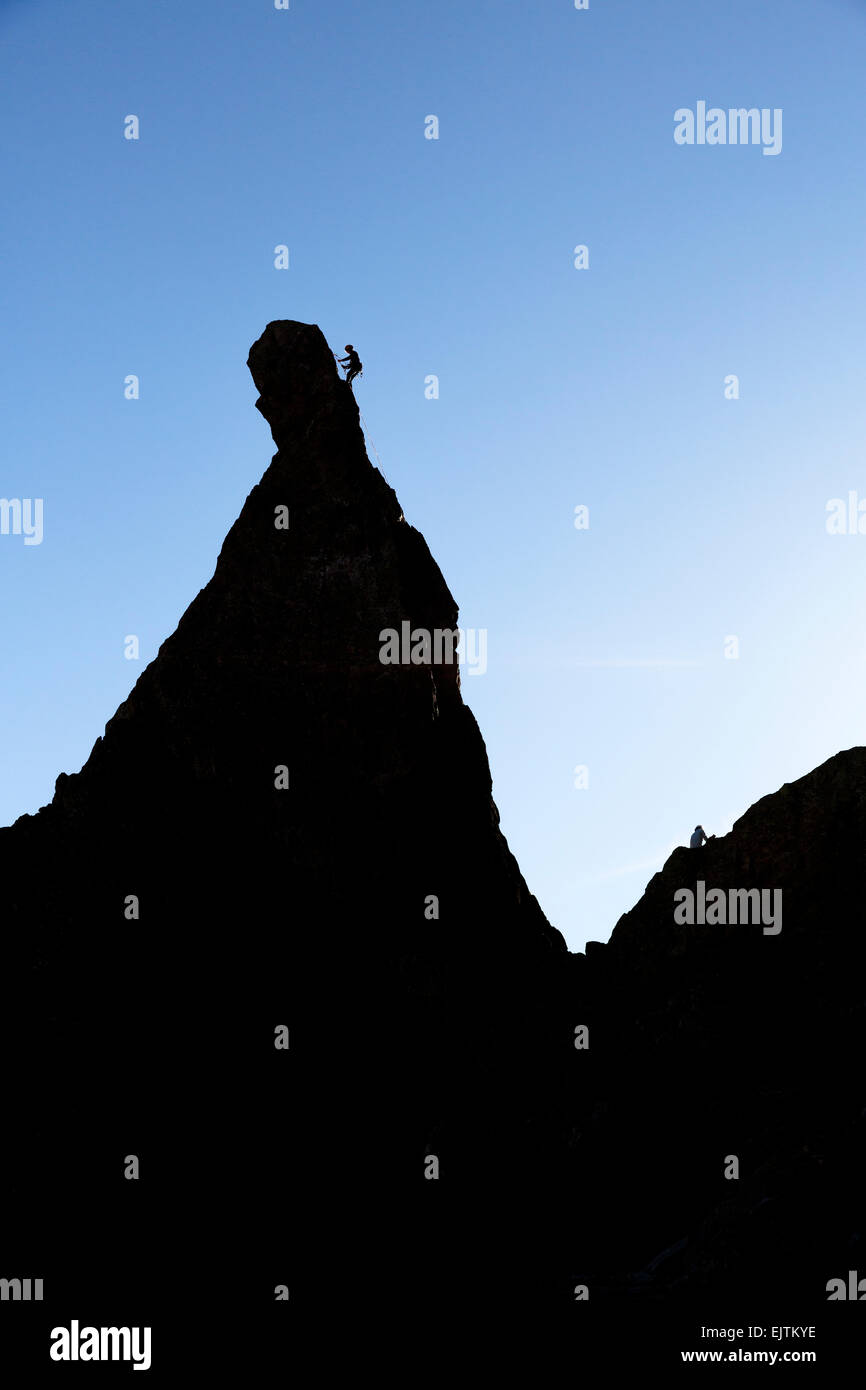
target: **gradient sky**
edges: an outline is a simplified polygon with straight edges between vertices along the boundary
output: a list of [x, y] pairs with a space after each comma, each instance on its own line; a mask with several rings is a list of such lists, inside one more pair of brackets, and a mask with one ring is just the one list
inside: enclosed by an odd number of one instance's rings
[[[318, 322], [333, 347], [356, 343], [366, 366], [356, 395], [386, 476], [440, 565], [468, 627], [488, 630], [488, 671], [462, 680], [486, 741], [503, 830], [538, 901], [575, 951], [608, 933], [696, 822], [720, 834], [755, 800], [864, 738], [866, 535], [828, 535], [827, 501], [865, 492], [864, 423], [866, 192], [862, 143], [866, 7], [851, 0], [595, 0], [582, 12], [569, 0], [295, 0], [282, 12], [269, 0], [0, 0], [3, 464], [0, 497], [45, 499], [42, 544], [0, 534], [2, 767], [0, 824], [51, 801], [57, 773], [78, 771], [105, 724], [212, 572], [223, 537], [275, 451], [244, 360], [270, 319]], [[707, 105], [782, 109], [783, 149], [775, 158], [752, 146], [677, 146], [674, 111]], [[123, 657], [128, 633], [141, 639], [140, 662]], [[125, 376], [140, 377], [140, 400], [124, 399]], [[140, 117], [140, 139], [124, 139], [126, 115]], [[575, 245], [589, 246], [589, 269], [574, 269]], [[285, 243], [291, 268], [274, 269], [274, 247]], [[573, 527], [576, 505], [589, 506], [589, 530]], [[739, 376], [740, 399], [724, 399], [727, 375]], [[427, 374], [439, 376], [440, 399], [425, 399]], [[439, 140], [424, 139], [429, 114], [440, 119]], [[589, 787], [574, 788], [575, 766], [589, 767]], [[739, 638], [739, 659], [725, 659], [725, 637]]]

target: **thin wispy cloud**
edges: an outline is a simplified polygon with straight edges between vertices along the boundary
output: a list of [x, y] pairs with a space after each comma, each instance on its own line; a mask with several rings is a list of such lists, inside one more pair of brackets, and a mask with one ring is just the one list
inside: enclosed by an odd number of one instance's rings
[[642, 872], [659, 871], [670, 855], [683, 841], [673, 840], [666, 846], [650, 856], [601, 873], [589, 878], [584, 882], [596, 884], [607, 882]]
[[670, 659], [603, 659], [599, 660], [578, 661], [562, 663], [565, 665], [576, 667], [604, 667], [617, 668], [640, 667], [698, 667], [705, 664], [699, 661]]

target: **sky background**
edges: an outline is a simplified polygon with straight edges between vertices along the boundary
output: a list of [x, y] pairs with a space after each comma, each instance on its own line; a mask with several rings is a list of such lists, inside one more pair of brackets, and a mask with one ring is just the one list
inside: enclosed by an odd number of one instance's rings
[[[467, 627], [488, 630], [488, 671], [462, 680], [487, 745], [502, 828], [532, 891], [573, 950], [603, 939], [697, 822], [719, 835], [758, 798], [866, 738], [866, 535], [828, 535], [827, 501], [854, 491], [866, 501], [864, 366], [866, 203], [863, 144], [866, 5], [849, 0], [595, 0], [582, 12], [569, 0], [294, 0], [285, 12], [268, 0], [0, 0], [2, 497], [45, 499], [43, 544], [0, 534], [1, 825], [52, 800], [57, 773], [78, 771], [107, 722], [213, 570], [223, 538], [275, 451], [244, 361], [270, 319], [317, 322], [334, 348], [353, 341], [366, 366], [356, 394], [386, 476], [441, 567]], [[677, 146], [673, 112], [697, 105], [783, 109], [783, 152], [770, 158], [755, 146]], [[123, 657], [128, 633], [141, 639], [140, 662]], [[139, 375], [140, 400], [124, 399], [124, 378]], [[124, 139], [126, 115], [140, 117], [140, 139]], [[273, 268], [277, 245], [289, 245], [290, 269]], [[574, 269], [575, 245], [589, 246], [589, 269]], [[589, 506], [589, 530], [574, 529], [576, 505]], [[739, 376], [740, 399], [725, 399], [727, 375]], [[429, 114], [439, 117], [439, 140], [423, 136]], [[427, 375], [439, 376], [439, 399], [425, 398]], [[588, 787], [575, 788], [575, 766], [588, 767]], [[725, 638], [734, 635], [740, 657], [725, 659]]]

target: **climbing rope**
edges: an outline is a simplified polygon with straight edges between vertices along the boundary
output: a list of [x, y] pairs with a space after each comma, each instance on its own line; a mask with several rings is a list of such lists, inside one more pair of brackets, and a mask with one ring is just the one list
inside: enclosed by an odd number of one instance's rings
[[366, 440], [368, 441], [375, 455], [379, 469], [386, 481], [382, 462], [375, 445], [371, 437], [364, 417], [359, 408], [359, 414], [362, 424]]
[[[367, 423], [359, 407], [359, 415], [362, 425], [365, 438], [371, 447], [376, 458], [379, 470], [387, 483], [382, 462], [368, 428]], [[332, 349], [332, 354], [339, 365], [339, 357]]]

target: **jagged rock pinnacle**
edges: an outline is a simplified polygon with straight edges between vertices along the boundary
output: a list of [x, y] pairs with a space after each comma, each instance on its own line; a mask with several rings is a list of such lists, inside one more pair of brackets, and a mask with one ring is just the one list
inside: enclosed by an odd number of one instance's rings
[[291, 320], [277, 320], [269, 323], [261, 336], [250, 349], [247, 365], [260, 396], [255, 405], [270, 425], [274, 440], [280, 448], [291, 426], [303, 421], [309, 422], [329, 402], [339, 399], [344, 408], [352, 408], [357, 417], [357, 409], [352, 392], [340, 376], [332, 353], [319, 327]]

